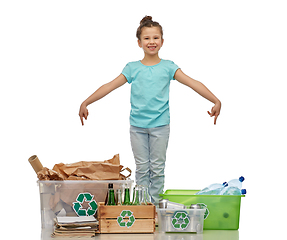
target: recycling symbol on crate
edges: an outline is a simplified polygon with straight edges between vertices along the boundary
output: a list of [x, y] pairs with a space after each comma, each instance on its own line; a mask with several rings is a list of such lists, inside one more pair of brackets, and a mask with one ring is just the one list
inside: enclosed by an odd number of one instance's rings
[[[73, 202], [73, 208], [77, 215], [80, 216], [89, 216], [94, 215], [98, 207], [97, 203], [96, 202], [93, 198], [94, 196], [87, 192], [85, 193], [79, 193], [76, 199], [76, 202]], [[84, 202], [88, 202], [89, 207], [87, 208], [89, 209], [83, 209], [82, 205]]]
[[[131, 227], [134, 223], [136, 219], [135, 218], [133, 215], [133, 214], [134, 213], [129, 210], [123, 210], [120, 215], [120, 216], [117, 217], [117, 223], [118, 223], [120, 227], [127, 227], [127, 228]], [[125, 221], [125, 217], [126, 219], [128, 216], [128, 221]]]
[[187, 212], [183, 211], [176, 211], [171, 219], [171, 223], [172, 225], [175, 229], [179, 229], [183, 230], [187, 228], [190, 223], [190, 219]]

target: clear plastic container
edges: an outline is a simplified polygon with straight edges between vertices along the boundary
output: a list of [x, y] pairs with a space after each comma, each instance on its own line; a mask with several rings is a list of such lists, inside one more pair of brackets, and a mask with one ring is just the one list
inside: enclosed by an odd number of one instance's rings
[[39, 191], [40, 195], [41, 215], [42, 228], [52, 228], [54, 225], [54, 218], [57, 216], [77, 216], [81, 215], [86, 214], [87, 216], [95, 214], [97, 210], [97, 206], [99, 202], [104, 202], [107, 194], [108, 188], [108, 183], [113, 183], [114, 189], [120, 189], [123, 184], [127, 184], [125, 185], [132, 189], [133, 180], [68, 180], [64, 181], [38, 181]]
[[158, 231], [161, 232], [192, 232], [201, 233], [203, 232], [204, 216], [206, 210], [205, 208], [199, 209], [162, 209], [158, 208], [157, 210], [158, 216]]

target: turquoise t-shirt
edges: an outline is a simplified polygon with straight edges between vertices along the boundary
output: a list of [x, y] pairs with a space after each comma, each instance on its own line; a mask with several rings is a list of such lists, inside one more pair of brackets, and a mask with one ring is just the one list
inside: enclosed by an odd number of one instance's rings
[[142, 64], [141, 61], [137, 61], [128, 63], [123, 70], [122, 73], [126, 78], [129, 84], [131, 82], [131, 96], [130, 100], [131, 104], [130, 120], [130, 124], [135, 127], [150, 128], [166, 125], [170, 123], [169, 100], [169, 92], [170, 80], [174, 80], [174, 74], [179, 67], [171, 61], [162, 59], [160, 63], [152, 66], [147, 66]]

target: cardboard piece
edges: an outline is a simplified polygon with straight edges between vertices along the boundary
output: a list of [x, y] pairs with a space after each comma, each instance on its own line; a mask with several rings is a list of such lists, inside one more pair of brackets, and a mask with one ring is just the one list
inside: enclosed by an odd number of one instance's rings
[[31, 165], [36, 173], [37, 173], [43, 169], [43, 167], [39, 159], [38, 159], [37, 155], [32, 155], [34, 156], [31, 156], [28, 160]]
[[88, 216], [90, 217], [56, 217], [55, 222], [55, 226], [54, 231], [52, 235], [52, 237], [57, 236], [80, 237], [93, 237], [98, 230], [98, 221], [92, 216]]

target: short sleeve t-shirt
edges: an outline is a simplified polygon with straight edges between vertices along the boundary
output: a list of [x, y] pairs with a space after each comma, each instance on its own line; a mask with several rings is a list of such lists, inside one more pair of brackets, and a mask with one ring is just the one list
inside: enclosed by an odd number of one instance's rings
[[170, 123], [169, 100], [169, 92], [170, 80], [174, 80], [174, 76], [178, 66], [171, 61], [162, 59], [158, 64], [151, 66], [147, 66], [138, 61], [128, 63], [123, 70], [122, 73], [131, 85], [131, 96], [130, 100], [131, 104], [130, 120], [130, 124], [135, 127], [150, 128], [166, 125]]

